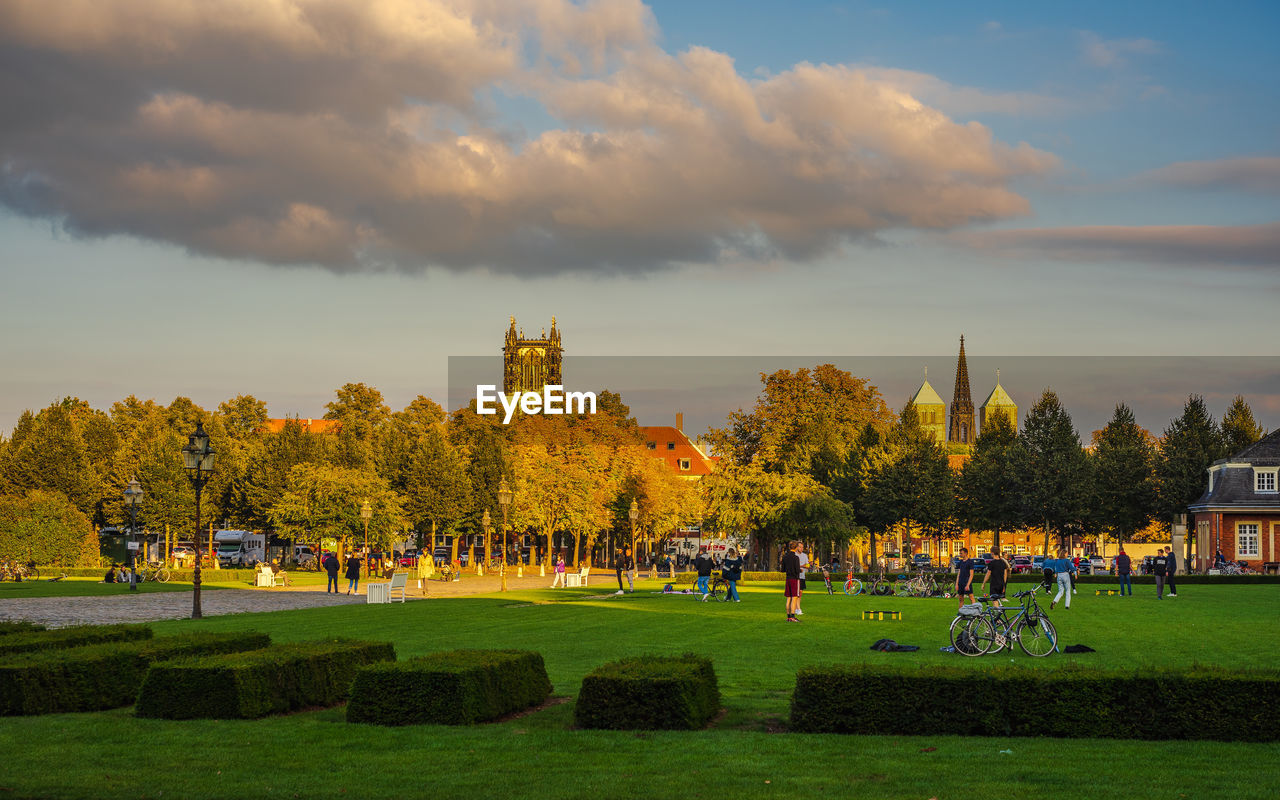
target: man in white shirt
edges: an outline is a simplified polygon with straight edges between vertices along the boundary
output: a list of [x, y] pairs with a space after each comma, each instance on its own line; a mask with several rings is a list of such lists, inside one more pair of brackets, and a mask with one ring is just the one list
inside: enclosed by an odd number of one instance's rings
[[810, 560], [805, 550], [805, 546], [802, 541], [797, 552], [800, 563], [801, 574], [800, 583], [801, 594], [796, 600], [796, 616], [804, 614], [800, 607], [803, 592], [806, 587], [806, 582], [804, 577], [807, 573]]

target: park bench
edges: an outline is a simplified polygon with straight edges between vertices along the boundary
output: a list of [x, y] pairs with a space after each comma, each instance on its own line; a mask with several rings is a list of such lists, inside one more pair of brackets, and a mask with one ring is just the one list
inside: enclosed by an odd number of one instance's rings
[[565, 587], [583, 587], [588, 585], [590, 570], [590, 566], [584, 566], [577, 572], [566, 572], [565, 579]]
[[394, 592], [399, 592], [399, 602], [406, 602], [405, 590], [407, 584], [408, 572], [399, 571], [392, 574], [390, 581], [376, 582], [367, 583], [367, 603], [371, 604], [378, 603], [392, 603]]
[[268, 588], [278, 586], [282, 587], [286, 585], [286, 574], [283, 570], [278, 573], [274, 572], [267, 564], [261, 562], [255, 575], [255, 587], [266, 587]]

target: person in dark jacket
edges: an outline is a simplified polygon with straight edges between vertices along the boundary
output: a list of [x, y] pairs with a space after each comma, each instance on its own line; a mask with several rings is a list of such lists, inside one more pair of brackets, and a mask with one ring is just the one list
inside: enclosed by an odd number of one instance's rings
[[722, 575], [727, 585], [726, 602], [740, 602], [736, 586], [742, 575], [743, 562], [735, 548], [730, 547], [722, 564]]
[[338, 573], [340, 569], [340, 565], [336, 556], [332, 553], [327, 553], [324, 558], [323, 564], [328, 576], [326, 592], [338, 593]]
[[1131, 581], [1132, 567], [1132, 563], [1130, 558], [1122, 549], [1116, 559], [1115, 563], [1116, 571], [1120, 584], [1120, 593], [1122, 597], [1126, 594], [1125, 589], [1128, 589], [1127, 595], [1132, 596], [1132, 585]]
[[702, 599], [705, 601], [709, 593], [709, 582], [711, 574], [715, 566], [713, 559], [708, 555], [706, 546], [702, 546], [699, 550], [698, 554], [693, 563], [694, 568], [697, 573], [697, 592], [702, 595]]
[[781, 566], [785, 576], [784, 593], [788, 622], [800, 622], [795, 612], [799, 605], [801, 568], [798, 552], [799, 542], [793, 541], [788, 544], [788, 550], [781, 559]]
[[345, 577], [348, 579], [348, 586], [347, 595], [358, 593], [358, 586], [361, 568], [361, 559], [353, 552], [346, 561]]
[[629, 584], [631, 584], [631, 571], [634, 565], [630, 549], [624, 549], [621, 555], [616, 558], [616, 570], [619, 589], [616, 594], [620, 595], [624, 594], [623, 579], [625, 573]]
[[1166, 557], [1166, 577], [1169, 597], [1177, 597], [1177, 591], [1175, 579], [1177, 568], [1177, 559], [1171, 547], [1164, 548]]
[[1156, 554], [1152, 562], [1152, 570], [1155, 576], [1157, 591], [1157, 598], [1162, 600], [1167, 571], [1167, 560], [1162, 549], [1158, 549]]

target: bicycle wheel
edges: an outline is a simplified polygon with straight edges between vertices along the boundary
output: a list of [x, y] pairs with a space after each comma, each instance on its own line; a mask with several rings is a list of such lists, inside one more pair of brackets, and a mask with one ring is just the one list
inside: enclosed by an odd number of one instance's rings
[[1029, 623], [1025, 617], [1019, 620], [1015, 634], [1021, 648], [1028, 656], [1043, 657], [1053, 653], [1057, 647], [1057, 641], [1056, 630], [1048, 618], [1044, 616], [1040, 616], [1035, 624]]
[[724, 601], [727, 595], [727, 586], [724, 580], [717, 577], [711, 584], [709, 590], [709, 598], [716, 601]]
[[163, 567], [161, 567], [155, 571], [153, 579], [163, 583], [170, 581], [171, 574], [169, 570]]
[[906, 597], [911, 595], [911, 586], [909, 582], [900, 578], [894, 583], [893, 590], [893, 594], [898, 597]]
[[849, 596], [859, 595], [863, 590], [863, 583], [858, 579], [850, 577], [845, 580], [844, 587], [844, 593]]
[[968, 656], [978, 656], [984, 654], [994, 642], [995, 636], [994, 630], [989, 621], [982, 617], [965, 617], [957, 616], [950, 625], [950, 643], [957, 653]]

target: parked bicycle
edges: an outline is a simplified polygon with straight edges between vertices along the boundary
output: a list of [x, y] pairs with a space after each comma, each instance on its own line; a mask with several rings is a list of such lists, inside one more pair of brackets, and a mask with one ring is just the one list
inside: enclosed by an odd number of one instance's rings
[[149, 563], [139, 571], [139, 582], [152, 581], [164, 583], [169, 581], [171, 577], [171, 572], [162, 562], [154, 561]]
[[40, 572], [32, 560], [26, 563], [14, 562], [4, 562], [0, 567], [0, 580], [10, 580], [18, 582], [39, 580]]
[[709, 590], [706, 599], [722, 602], [727, 599], [728, 583], [724, 579], [721, 571], [714, 571], [709, 584]]
[[857, 595], [863, 593], [864, 589], [864, 585], [862, 581], [851, 574], [846, 576], [843, 587], [844, 593], [849, 596]]
[[1033, 657], [1044, 657], [1056, 651], [1058, 638], [1053, 624], [1038, 605], [1035, 595], [1043, 586], [1016, 593], [1013, 597], [1022, 601], [1020, 606], [1008, 607], [989, 606], [984, 609], [959, 613], [951, 624], [950, 635], [952, 645], [958, 653], [969, 656], [997, 653], [1017, 642], [1024, 653]]

